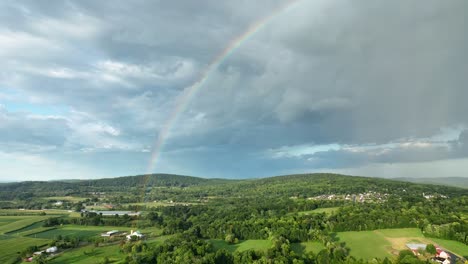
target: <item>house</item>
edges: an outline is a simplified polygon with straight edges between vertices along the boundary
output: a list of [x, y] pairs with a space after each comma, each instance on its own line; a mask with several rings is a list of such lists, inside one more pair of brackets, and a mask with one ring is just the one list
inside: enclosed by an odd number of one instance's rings
[[110, 237], [119, 233], [119, 231], [117, 230], [112, 230], [105, 233], [102, 233], [101, 236], [104, 237]]
[[139, 232], [141, 231], [135, 231], [135, 233], [132, 229], [130, 233], [130, 234], [126, 236], [127, 240], [131, 240], [133, 238], [131, 237], [136, 237], [136, 239], [141, 239], [145, 236]]
[[55, 246], [51, 247], [50, 247], [45, 250], [46, 253], [56, 253], [58, 250], [59, 249]]
[[435, 258], [436, 261], [440, 263], [446, 264], [447, 263], [451, 263], [450, 259], [451, 259], [450, 255], [446, 252], [440, 249], [441, 248], [436, 248], [437, 252]]

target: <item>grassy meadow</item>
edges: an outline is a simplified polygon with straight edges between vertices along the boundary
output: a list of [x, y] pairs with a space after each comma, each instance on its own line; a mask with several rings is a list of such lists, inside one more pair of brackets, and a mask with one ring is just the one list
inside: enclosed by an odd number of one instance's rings
[[246, 240], [240, 241], [236, 244], [229, 244], [223, 240], [219, 240], [214, 239], [210, 240], [210, 241], [216, 250], [221, 249], [225, 249], [229, 251], [230, 252], [252, 250], [266, 251], [268, 249], [272, 246], [272, 244], [270, 240]]
[[305, 211], [301, 211], [296, 214], [300, 215], [304, 215], [317, 214], [324, 213], [330, 215], [332, 214], [340, 208], [338, 207], [331, 207], [327, 208], [320, 208], [313, 210]]
[[400, 229], [384, 229], [369, 231], [337, 232], [337, 238], [341, 241], [346, 242], [346, 246], [351, 249], [350, 254], [357, 258], [368, 259], [390, 257], [396, 255], [401, 250], [407, 249], [406, 246], [407, 243], [424, 243], [437, 245], [458, 255], [463, 256], [468, 256], [468, 246], [456, 241], [432, 238], [425, 237], [419, 229], [415, 228], [402, 228]]

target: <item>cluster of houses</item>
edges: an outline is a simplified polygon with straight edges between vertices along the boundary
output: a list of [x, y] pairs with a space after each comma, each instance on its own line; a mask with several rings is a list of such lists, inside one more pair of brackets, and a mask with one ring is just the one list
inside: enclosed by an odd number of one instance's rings
[[144, 235], [139, 231], [135, 231], [131, 230], [129, 234], [122, 232], [121, 232], [118, 230], [112, 230], [101, 234], [101, 237], [110, 237], [108, 238], [119, 237], [125, 235], [127, 240], [130, 240], [135, 239], [139, 240], [144, 238]]
[[[344, 200], [356, 202], [364, 202], [366, 201], [379, 202], [387, 200], [388, 196], [388, 194], [384, 193], [385, 194], [378, 193], [380, 192], [368, 191], [370, 192], [355, 194], [348, 194], [344, 195], [340, 194], [325, 194], [307, 198], [309, 200]], [[293, 198], [298, 198], [296, 197], [290, 197]]]
[[440, 198], [445, 198], [443, 199], [449, 198], [445, 195], [435, 194], [427, 194], [423, 193], [423, 197], [429, 200], [429, 199]]
[[[455, 263], [455, 260], [452, 260], [452, 258], [450, 254], [441, 248], [437, 246], [436, 247], [436, 253], [434, 257], [433, 256], [431, 260], [438, 263], [444, 264], [448, 264]], [[425, 244], [406, 244], [406, 245], [416, 256], [420, 255], [420, 250], [426, 250], [427, 245]]]

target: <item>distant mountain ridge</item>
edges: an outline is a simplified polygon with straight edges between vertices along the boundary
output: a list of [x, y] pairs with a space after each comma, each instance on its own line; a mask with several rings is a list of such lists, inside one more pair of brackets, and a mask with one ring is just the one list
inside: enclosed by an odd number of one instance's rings
[[450, 195], [462, 195], [466, 193], [466, 189], [461, 188], [460, 183], [453, 187], [449, 187], [446, 181], [444, 187], [435, 186], [435, 182], [415, 183], [409, 181], [412, 179], [401, 180], [370, 177], [351, 176], [327, 173], [315, 173], [313, 174], [305, 174], [287, 175], [264, 178], [234, 180], [236, 179], [215, 179], [169, 174], [152, 174], [90, 180], [66, 181], [51, 181], [47, 182], [33, 181], [0, 184], [0, 198], [7, 199], [21, 194], [25, 197], [38, 196], [59, 196], [98, 192], [113, 192], [138, 194], [149, 192], [155, 188], [165, 188], [190, 191], [194, 194], [210, 194], [220, 196], [226, 195], [235, 196], [255, 196], [261, 193], [268, 193], [273, 196], [287, 197], [308, 195], [362, 193], [370, 191], [385, 193], [392, 193], [404, 195], [405, 190], [418, 190], [418, 192], [435, 193]]
[[468, 178], [460, 177], [454, 177], [432, 178], [415, 178], [403, 177], [399, 177], [397, 178], [392, 178], [392, 180], [404, 181], [408, 182], [417, 183], [430, 184], [441, 185], [452, 186], [457, 187], [468, 188]]

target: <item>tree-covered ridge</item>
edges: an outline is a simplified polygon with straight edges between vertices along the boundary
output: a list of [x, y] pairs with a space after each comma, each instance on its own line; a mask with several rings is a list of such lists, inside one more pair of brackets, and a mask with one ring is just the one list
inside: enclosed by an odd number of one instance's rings
[[154, 174], [101, 179], [70, 182], [55, 181], [51, 182], [24, 182], [0, 184], [0, 200], [22, 199], [27, 197], [38, 196], [84, 195], [94, 192], [109, 192], [130, 194], [134, 195], [135, 201], [143, 198], [156, 200], [173, 197], [177, 200], [191, 200], [211, 196], [238, 196], [243, 197], [263, 195], [275, 197], [310, 197], [327, 194], [358, 194], [372, 191], [382, 194], [389, 194], [401, 196], [416, 192], [454, 197], [467, 194], [468, 190], [456, 187], [440, 186], [429, 184], [421, 184], [377, 178], [350, 176], [335, 174], [315, 173], [317, 174], [308, 174], [290, 175], [256, 179], [233, 180], [223, 179], [212, 179], [166, 174]]

